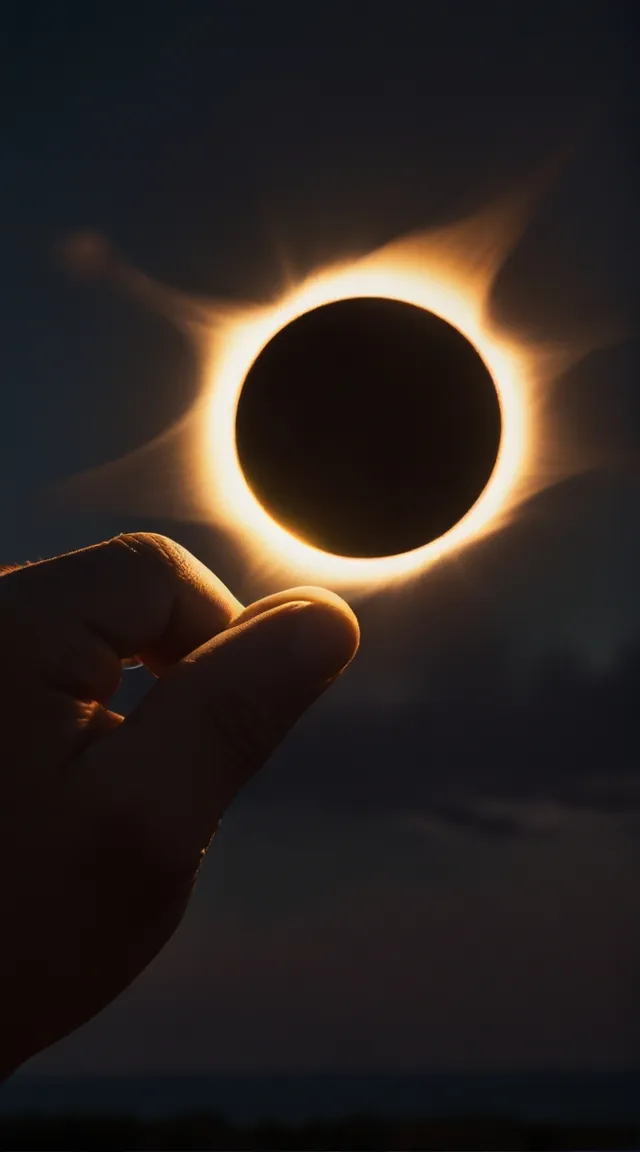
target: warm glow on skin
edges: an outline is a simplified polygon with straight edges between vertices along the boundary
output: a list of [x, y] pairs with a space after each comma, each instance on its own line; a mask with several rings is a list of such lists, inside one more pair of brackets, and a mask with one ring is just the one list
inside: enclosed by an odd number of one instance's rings
[[[489, 332], [483, 316], [488, 277], [462, 276], [446, 268], [446, 261], [434, 259], [433, 271], [426, 271], [414, 260], [390, 247], [358, 262], [314, 275], [272, 306], [253, 310], [213, 334], [203, 426], [204, 484], [214, 519], [233, 530], [269, 563], [294, 569], [309, 579], [345, 589], [386, 584], [411, 575], [463, 545], [498, 527], [514, 504], [517, 481], [525, 470], [533, 433], [525, 350]], [[256, 498], [245, 480], [236, 449], [235, 422], [238, 403], [245, 377], [259, 353], [278, 331], [309, 310], [338, 300], [367, 296], [393, 299], [422, 307], [452, 324], [476, 347], [492, 376], [500, 404], [502, 427], [499, 454], [488, 484], [467, 514], [443, 536], [417, 549], [390, 557], [370, 558], [341, 557], [313, 547], [281, 526]]]

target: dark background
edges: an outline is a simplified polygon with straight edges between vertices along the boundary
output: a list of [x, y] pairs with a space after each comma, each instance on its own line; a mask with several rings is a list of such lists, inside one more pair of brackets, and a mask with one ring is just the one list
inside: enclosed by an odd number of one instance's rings
[[132, 528], [166, 531], [197, 553], [243, 595], [240, 561], [208, 525], [52, 508], [45, 495], [55, 480], [115, 458], [158, 434], [188, 408], [201, 387], [194, 355], [179, 333], [104, 287], [73, 282], [52, 256], [58, 239], [80, 226], [103, 231], [138, 267], [181, 290], [241, 299], [269, 294], [286, 269], [295, 276], [415, 228], [456, 220], [527, 176], [568, 140], [579, 141], [496, 285], [494, 308], [518, 330], [560, 340], [611, 319], [628, 328], [629, 340], [591, 355], [555, 386], [552, 402], [572, 438], [603, 464], [538, 495], [508, 528], [405, 589], [383, 593], [362, 606], [363, 648], [356, 666], [302, 724], [224, 820], [184, 926], [146, 974], [101, 1017], [33, 1062], [22, 1074], [318, 1070], [402, 1071], [637, 1067], [640, 1056], [638, 842], [640, 763], [635, 713], [640, 686], [638, 350], [633, 338], [638, 296], [638, 146], [631, 130], [640, 108], [632, 48], [633, 2], [461, 2], [146, 3], [8, 4], [3, 15], [1, 245], [3, 387], [0, 428], [3, 556], [6, 562], [49, 555]]

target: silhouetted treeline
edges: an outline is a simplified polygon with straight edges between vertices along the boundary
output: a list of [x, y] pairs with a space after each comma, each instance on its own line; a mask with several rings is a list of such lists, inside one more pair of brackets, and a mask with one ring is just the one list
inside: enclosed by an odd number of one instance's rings
[[437, 1118], [425, 1120], [383, 1120], [370, 1117], [352, 1117], [335, 1122], [317, 1121], [296, 1127], [268, 1123], [237, 1129], [216, 1116], [193, 1115], [168, 1119], [145, 1120], [127, 1117], [5, 1117], [0, 1123], [0, 1146], [8, 1152], [44, 1150], [92, 1151], [179, 1150], [246, 1150], [250, 1152], [261, 1150], [318, 1150], [323, 1152], [357, 1150], [376, 1152], [384, 1150], [482, 1150], [538, 1151], [634, 1149], [640, 1148], [640, 1126], [569, 1126], [513, 1121], [500, 1117]]

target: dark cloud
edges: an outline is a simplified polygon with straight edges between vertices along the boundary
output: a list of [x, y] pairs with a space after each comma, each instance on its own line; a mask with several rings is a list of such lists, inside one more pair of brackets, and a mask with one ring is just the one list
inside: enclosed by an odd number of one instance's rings
[[276, 793], [290, 803], [329, 805], [355, 812], [377, 811], [436, 819], [479, 828], [494, 834], [551, 831], [566, 810], [623, 813], [640, 810], [640, 739], [636, 719], [640, 687], [640, 643], [631, 644], [610, 668], [589, 667], [578, 656], [560, 651], [534, 660], [525, 675], [512, 653], [507, 636], [492, 637], [480, 624], [475, 636], [449, 634], [446, 647], [430, 642], [431, 674], [417, 681], [412, 700], [344, 707], [327, 699], [302, 723], [263, 776], [251, 786], [250, 797], [256, 804]]

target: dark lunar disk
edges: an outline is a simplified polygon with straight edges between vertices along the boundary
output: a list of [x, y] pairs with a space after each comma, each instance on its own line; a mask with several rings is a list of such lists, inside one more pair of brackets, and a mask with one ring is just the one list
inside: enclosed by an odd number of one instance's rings
[[388, 556], [412, 550], [438, 538], [459, 521], [481, 495], [495, 466], [501, 431], [499, 403], [491, 375], [477, 351], [456, 328], [419, 307], [388, 299], [360, 298], [335, 302], [307, 312], [278, 332], [259, 354], [244, 380], [236, 418], [237, 445], [241, 468], [253, 493], [278, 522], [303, 540], [331, 553], [353, 557]]

